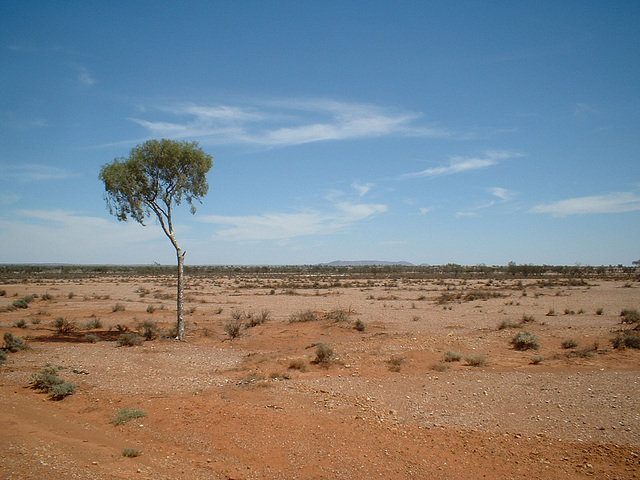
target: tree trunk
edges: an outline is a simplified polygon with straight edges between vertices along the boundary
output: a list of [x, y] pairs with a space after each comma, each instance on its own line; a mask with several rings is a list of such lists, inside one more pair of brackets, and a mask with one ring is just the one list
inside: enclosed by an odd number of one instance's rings
[[184, 257], [186, 252], [183, 253], [179, 247], [176, 248], [178, 266], [177, 285], [177, 312], [176, 335], [176, 340], [183, 341], [185, 329], [184, 314]]

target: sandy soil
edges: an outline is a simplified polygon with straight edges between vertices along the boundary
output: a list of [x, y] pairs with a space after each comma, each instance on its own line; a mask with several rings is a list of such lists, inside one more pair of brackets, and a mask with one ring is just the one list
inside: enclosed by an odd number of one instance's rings
[[[132, 347], [118, 347], [116, 324], [133, 330], [149, 319], [166, 331], [174, 324], [175, 286], [172, 278], [149, 277], [60, 280], [37, 279], [0, 285], [0, 330], [26, 339], [30, 348], [10, 355], [0, 370], [0, 478], [5, 479], [423, 479], [640, 478], [640, 350], [613, 350], [610, 339], [627, 326], [619, 323], [622, 308], [640, 308], [640, 283], [597, 280], [572, 286], [563, 281], [350, 279], [342, 277], [221, 277], [187, 279], [187, 342], [161, 338]], [[29, 377], [48, 363], [60, 366], [60, 376], [78, 385], [75, 393], [58, 402], [29, 387]], [[224, 326], [241, 313], [258, 318], [262, 311], [268, 312], [267, 322], [242, 329], [240, 337], [231, 340]], [[59, 316], [83, 326], [98, 319], [103, 327], [61, 335], [52, 325]], [[524, 330], [538, 337], [540, 350], [515, 351], [509, 340]], [[145, 416], [115, 427], [111, 421], [124, 408], [144, 410]], [[328, 365], [314, 363], [319, 342], [335, 352]], [[33, 294], [40, 295], [25, 309], [7, 310], [16, 299]], [[480, 354], [490, 357], [487, 366], [470, 366], [464, 357]], [[443, 362], [444, 353], [460, 352], [462, 361]], [[316, 321], [294, 322], [303, 312], [314, 312]], [[137, 449], [140, 455], [131, 459], [122, 455], [123, 449]], [[579, 346], [565, 350], [561, 342], [572, 338]], [[96, 334], [100, 341], [88, 343], [86, 333]], [[545, 358], [537, 364], [531, 363], [535, 354]], [[358, 319], [364, 326], [363, 332], [354, 328]], [[513, 324], [511, 328], [498, 328], [502, 322]], [[14, 326], [24, 318], [25, 329]]]

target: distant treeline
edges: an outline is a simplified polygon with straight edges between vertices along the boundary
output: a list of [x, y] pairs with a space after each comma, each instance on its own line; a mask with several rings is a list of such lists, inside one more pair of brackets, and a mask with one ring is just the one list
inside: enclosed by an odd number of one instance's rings
[[[334, 275], [369, 278], [520, 278], [555, 276], [571, 278], [615, 278], [640, 280], [640, 267], [616, 266], [588, 266], [578, 265], [570, 266], [519, 264], [511, 262], [505, 266], [496, 266], [478, 265], [466, 266], [457, 264], [408, 266], [404, 265], [365, 265], [343, 266], [312, 265], [271, 266], [185, 266], [185, 274], [193, 276], [233, 276], [240, 275], [273, 276], [296, 275], [304, 276], [315, 275]], [[175, 275], [176, 266], [160, 265], [25, 265], [0, 265], [0, 279], [5, 278], [11, 279], [36, 277], [41, 278], [85, 278], [103, 276], [156, 276]]]

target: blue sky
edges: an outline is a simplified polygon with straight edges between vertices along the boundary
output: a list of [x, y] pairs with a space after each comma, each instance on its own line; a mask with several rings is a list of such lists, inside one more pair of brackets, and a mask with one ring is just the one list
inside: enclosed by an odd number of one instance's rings
[[175, 263], [175, 253], [157, 223], [119, 222], [108, 213], [98, 175], [101, 167], [150, 137], [197, 141], [214, 158], [209, 193], [193, 217], [184, 205], [176, 217], [176, 230], [188, 264], [300, 264], [369, 259], [434, 264], [628, 264], [640, 258], [640, 2], [351, 1], [83, 2], [8, 1], [0, 4], [0, 263]]

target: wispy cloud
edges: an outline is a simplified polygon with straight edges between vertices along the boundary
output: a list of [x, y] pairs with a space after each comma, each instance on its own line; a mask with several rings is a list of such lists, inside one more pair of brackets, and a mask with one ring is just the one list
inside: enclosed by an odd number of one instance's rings
[[451, 157], [448, 165], [443, 165], [426, 169], [421, 171], [408, 173], [401, 176], [402, 179], [417, 178], [429, 178], [466, 172], [486, 168], [497, 164], [502, 160], [519, 157], [523, 155], [514, 152], [500, 151], [488, 151], [481, 157], [471, 157], [457, 156]]
[[370, 183], [362, 184], [358, 182], [354, 182], [351, 186], [358, 192], [360, 197], [361, 197], [367, 194], [375, 185], [376, 184]]
[[513, 199], [515, 195], [515, 193], [507, 189], [500, 187], [494, 187], [488, 190], [493, 195], [497, 197], [501, 200], [505, 202], [509, 201]]
[[236, 241], [287, 240], [295, 237], [332, 234], [345, 229], [357, 222], [387, 211], [388, 206], [380, 204], [370, 204], [344, 202], [334, 202], [328, 212], [309, 210], [296, 213], [270, 213], [259, 215], [237, 216], [203, 216], [198, 219], [202, 221], [222, 226], [221, 230], [215, 236], [217, 240]]
[[70, 178], [74, 176], [65, 170], [56, 167], [34, 164], [26, 164], [24, 165], [15, 166], [9, 165], [0, 165], [0, 179], [3, 180], [30, 181], [57, 180]]
[[166, 116], [158, 119], [138, 118], [129, 119], [148, 130], [150, 135], [178, 138], [199, 138], [202, 142], [222, 144], [250, 144], [266, 146], [286, 146], [325, 141], [392, 136], [448, 137], [452, 134], [444, 129], [417, 123], [422, 114], [372, 105], [323, 100], [281, 100], [279, 101], [257, 102], [249, 107], [234, 105], [207, 105], [187, 104], [157, 107], [146, 109], [147, 116]]
[[537, 213], [549, 213], [556, 217], [563, 217], [571, 215], [590, 214], [599, 214], [622, 213], [640, 210], [640, 197], [634, 193], [630, 192], [613, 192], [606, 195], [579, 197], [538, 205], [532, 208], [530, 212]]
[[78, 79], [83, 85], [88, 86], [92, 86], [97, 83], [96, 80], [89, 72], [85, 67], [78, 66], [77, 68], [78, 72]]

